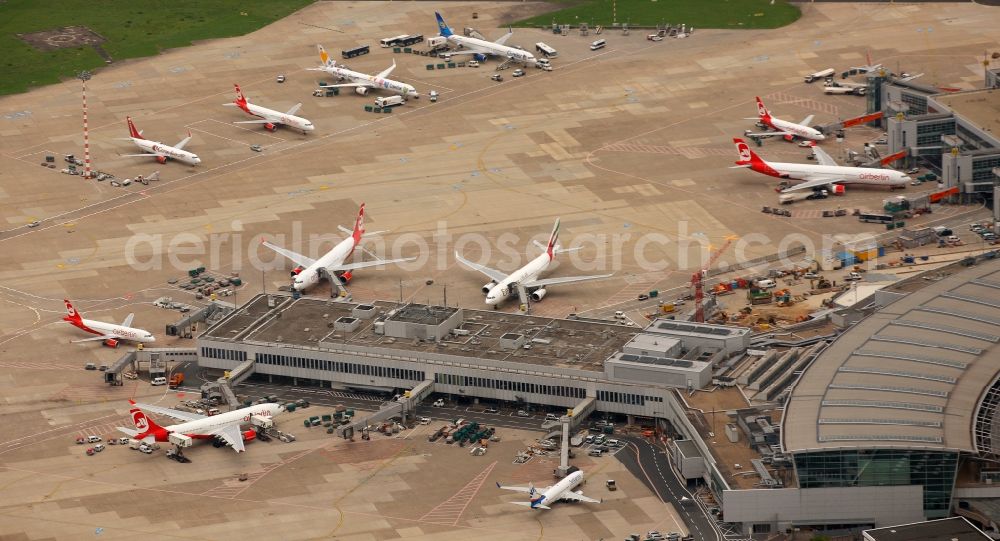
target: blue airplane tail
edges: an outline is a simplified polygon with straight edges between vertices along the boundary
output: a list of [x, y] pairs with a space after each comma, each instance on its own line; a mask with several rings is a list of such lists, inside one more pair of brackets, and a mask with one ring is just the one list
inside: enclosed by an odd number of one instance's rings
[[437, 21], [440, 35], [446, 38], [454, 34], [452, 31], [445, 22], [442, 17], [439, 13], [435, 12], [435, 14]]

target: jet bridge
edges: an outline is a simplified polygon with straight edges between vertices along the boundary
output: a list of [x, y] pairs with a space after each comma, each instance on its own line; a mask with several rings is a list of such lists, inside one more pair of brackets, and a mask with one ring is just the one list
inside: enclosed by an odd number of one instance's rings
[[347, 437], [348, 432], [359, 432], [364, 428], [375, 423], [398, 417], [402, 418], [402, 424], [406, 424], [407, 416], [412, 416], [420, 402], [434, 391], [434, 379], [426, 379], [407, 392], [396, 401], [390, 401], [383, 404], [378, 411], [362, 419], [337, 428], [337, 434], [342, 437]]

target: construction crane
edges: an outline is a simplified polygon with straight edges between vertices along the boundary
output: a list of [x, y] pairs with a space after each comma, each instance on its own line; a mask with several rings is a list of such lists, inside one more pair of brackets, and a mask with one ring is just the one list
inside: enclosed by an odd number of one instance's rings
[[[702, 324], [705, 320], [703, 301], [703, 278], [711, 267], [716, 263], [718, 259], [733, 242], [740, 237], [733, 235], [725, 237], [725, 243], [711, 255], [705, 265], [692, 276], [691, 284], [694, 288], [695, 306], [695, 321]], [[707, 246], [711, 250], [712, 246]]]

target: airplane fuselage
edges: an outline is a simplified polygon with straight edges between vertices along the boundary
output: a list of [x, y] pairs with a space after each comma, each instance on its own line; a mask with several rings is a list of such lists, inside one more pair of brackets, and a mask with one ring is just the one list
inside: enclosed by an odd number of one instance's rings
[[813, 180], [819, 177], [829, 177], [832, 183], [863, 184], [896, 186], [905, 185], [911, 180], [904, 172], [884, 169], [838, 166], [832, 166], [775, 162], [768, 162], [763, 167], [756, 165], [750, 165], [754, 171], [776, 177], [797, 180]]
[[416, 96], [418, 91], [411, 85], [394, 80], [381, 78], [366, 74], [357, 72], [344, 68], [332, 66], [325, 66], [323, 70], [337, 77], [356, 83], [364, 83], [369, 84], [374, 88], [384, 89], [405, 96]]
[[305, 132], [314, 130], [314, 124], [305, 118], [287, 114], [267, 108], [249, 103], [246, 103], [246, 112], [275, 124], [282, 124], [295, 129]]
[[764, 121], [768, 126], [777, 131], [788, 132], [799, 138], [813, 140], [824, 140], [825, 136], [817, 130], [813, 128], [792, 122], [771, 117]]
[[347, 259], [353, 252], [356, 246], [355, 237], [348, 237], [339, 243], [332, 249], [317, 260], [311, 265], [303, 269], [294, 277], [293, 288], [298, 291], [302, 291], [314, 285], [319, 282], [321, 269], [335, 268], [344, 264]]
[[574, 489], [583, 481], [584, 477], [583, 472], [579, 470], [570, 474], [542, 493], [540, 497], [531, 500], [531, 507], [534, 508], [539, 505], [544, 505], [553, 503], [561, 499], [563, 494]]
[[189, 436], [201, 434], [210, 434], [219, 428], [238, 423], [249, 423], [252, 416], [271, 418], [279, 412], [281, 408], [280, 404], [266, 403], [219, 414], [202, 419], [162, 427], [170, 433], [182, 433]]
[[201, 160], [196, 154], [158, 142], [150, 140], [132, 137], [133, 143], [144, 152], [160, 155], [177, 160], [177, 161], [191, 165], [198, 165]]
[[532, 54], [524, 50], [476, 38], [452, 34], [446, 38], [456, 46], [460, 46], [472, 50], [482, 51], [483, 53], [512, 59], [526, 63], [534, 63], [535, 59]]
[[128, 340], [135, 342], [148, 343], [155, 342], [155, 337], [149, 332], [143, 329], [127, 327], [115, 324], [93, 320], [85, 319], [81, 319], [78, 323], [70, 321], [71, 324], [85, 331], [101, 336], [110, 335], [119, 339]]
[[532, 260], [522, 267], [511, 274], [505, 279], [493, 286], [486, 295], [485, 301], [487, 305], [494, 306], [502, 302], [512, 295], [518, 295], [515, 284], [528, 282], [536, 280], [550, 265], [551, 259], [548, 253], [543, 253]]

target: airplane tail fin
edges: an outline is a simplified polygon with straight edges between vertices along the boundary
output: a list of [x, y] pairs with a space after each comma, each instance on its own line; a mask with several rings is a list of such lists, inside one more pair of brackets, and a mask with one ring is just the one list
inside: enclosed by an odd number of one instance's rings
[[322, 45], [317, 44], [317, 46], [322, 65], [325, 66], [329, 65], [331, 61], [331, 58]]
[[758, 110], [758, 114], [759, 118], [763, 120], [769, 118], [770, 114], [768, 110], [760, 98], [761, 97], [756, 97], [756, 101]]
[[360, 207], [352, 234], [355, 244], [360, 243], [361, 239], [365, 232], [364, 219], [364, 209], [365, 205], [363, 202]]
[[554, 259], [557, 249], [556, 244], [558, 241], [558, 237], [560, 224], [560, 220], [557, 218], [554, 225], [553, 229], [546, 247], [546, 252], [551, 260]]
[[129, 400], [130, 405], [132, 405], [130, 412], [135, 429], [141, 434], [146, 434], [159, 429], [162, 428], [152, 420], [148, 418], [145, 414], [136, 404], [133, 400]]
[[437, 11], [435, 14], [439, 30], [440, 35], [443, 37], [449, 37], [454, 34], [445, 22], [442, 17]]
[[76, 310], [68, 299], [63, 299], [67, 310], [67, 316], [63, 317], [64, 321], [67, 321], [76, 324], [82, 323], [82, 319], [80, 315]]
[[756, 164], [762, 164], [766, 162], [753, 152], [744, 140], [738, 138], [734, 138], [733, 141], [737, 149], [739, 158], [735, 163], [739, 166], [746, 166]]
[[248, 102], [241, 90], [240, 86], [238, 84], [234, 84], [236, 95], [236, 99], [234, 103], [241, 108], [245, 110], [247, 107]]
[[137, 130], [130, 116], [127, 116], [127, 123], [131, 137], [135, 139], [142, 139], [141, 132]]

